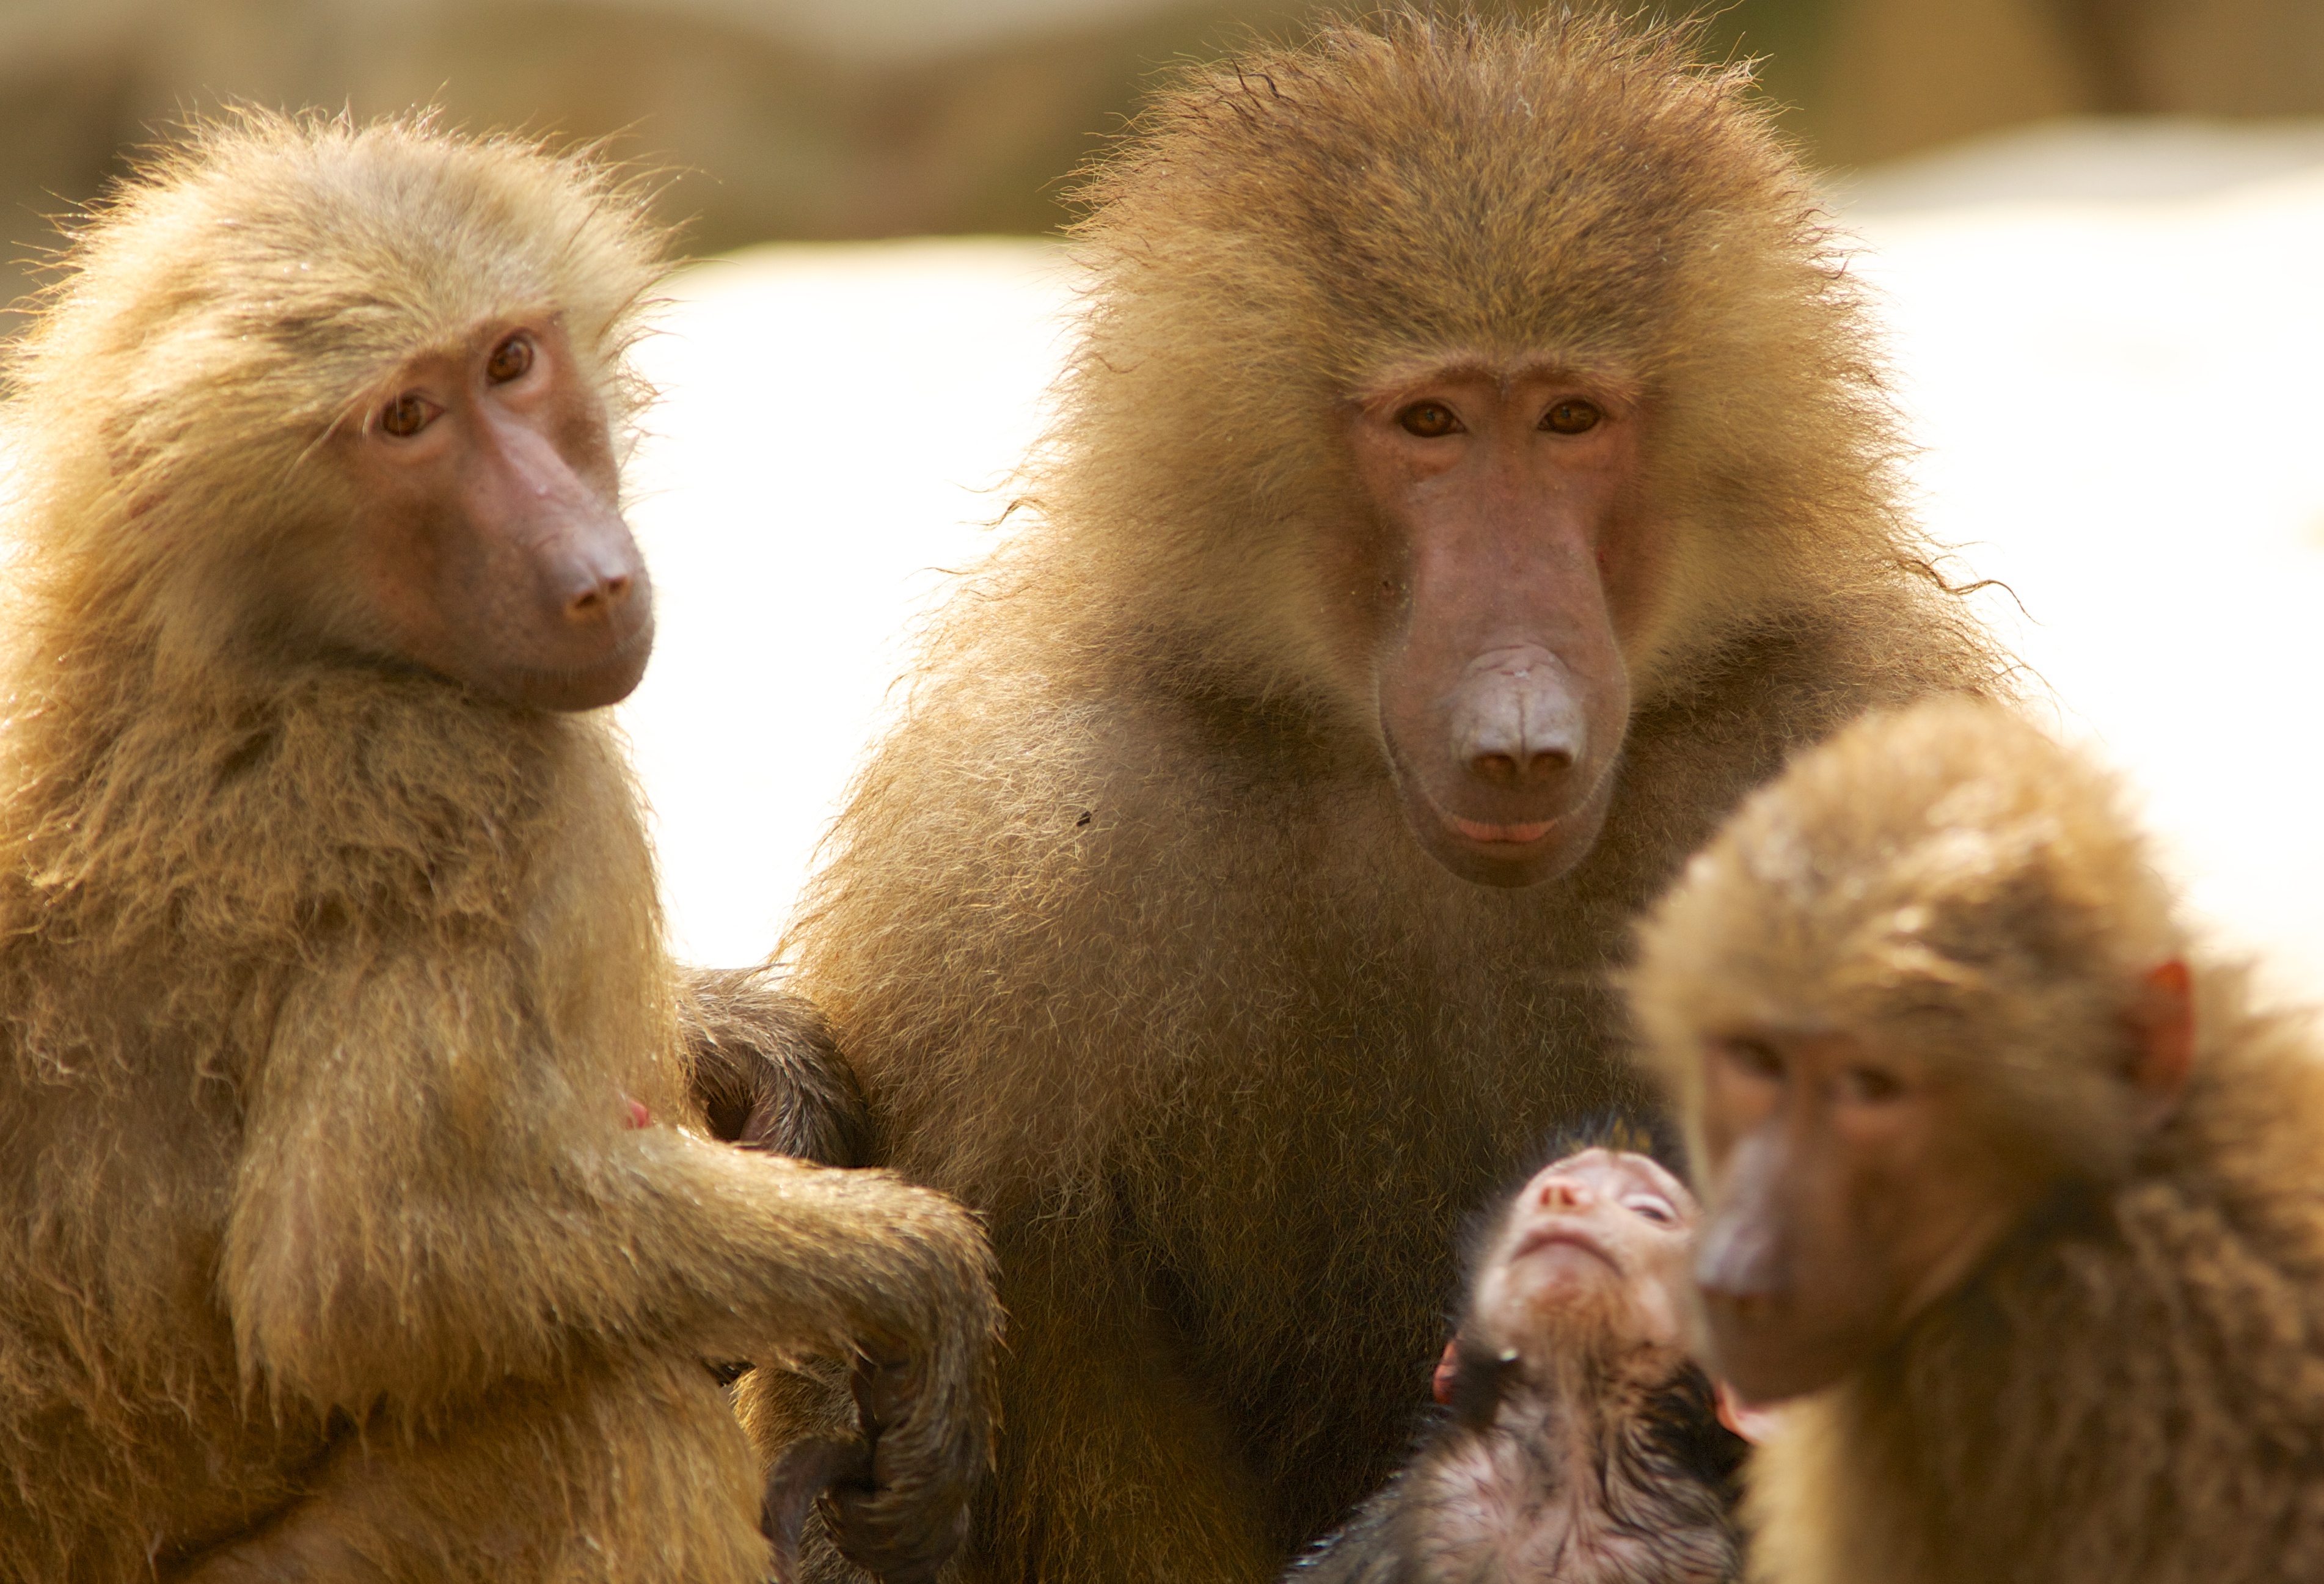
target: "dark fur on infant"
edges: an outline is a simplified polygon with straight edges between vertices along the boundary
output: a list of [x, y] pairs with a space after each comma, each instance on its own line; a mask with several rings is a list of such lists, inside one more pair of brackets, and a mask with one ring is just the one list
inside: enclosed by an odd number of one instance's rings
[[1746, 1443], [1719, 1422], [1712, 1383], [1683, 1350], [1680, 1294], [1697, 1208], [1678, 1179], [1646, 1156], [1595, 1147], [1554, 1161], [1508, 1198], [1471, 1240], [1471, 1277], [1460, 1327], [1438, 1374], [1439, 1398], [1406, 1464], [1352, 1521], [1292, 1567], [1285, 1584], [1709, 1584], [1738, 1577], [1741, 1553], [1733, 1513]]

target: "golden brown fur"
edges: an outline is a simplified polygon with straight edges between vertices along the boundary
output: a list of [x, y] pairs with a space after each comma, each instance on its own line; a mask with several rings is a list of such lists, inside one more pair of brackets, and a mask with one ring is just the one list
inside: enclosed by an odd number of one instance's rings
[[622, 750], [603, 717], [510, 707], [373, 649], [369, 612], [323, 568], [350, 507], [326, 436], [363, 415], [402, 359], [510, 310], [556, 311], [618, 429], [632, 405], [622, 359], [659, 245], [633, 200], [587, 163], [401, 122], [367, 128], [252, 115], [198, 132], [83, 230], [65, 280], [15, 357], [6, 426], [17, 590], [6, 613], [0, 815], [0, 1579], [759, 1579], [768, 1565], [755, 1463], [705, 1361], [871, 1352], [926, 1366], [926, 1403], [881, 1451], [920, 1477], [977, 1460], [989, 1305], [978, 1234], [954, 1206], [877, 1175], [820, 1171], [707, 1142], [691, 1117], [650, 856]]
[[[1796, 1404], [1752, 1469], [1757, 1574], [1782, 1584], [2232, 1581], [2315, 1578], [2324, 1562], [2324, 1186], [2315, 1158], [2324, 1125], [2324, 1056], [2307, 1025], [2253, 1010], [2240, 973], [2193, 949], [2113, 779], [2001, 711], [1954, 704], [1868, 721], [1807, 757], [1749, 804], [1658, 909], [1645, 935], [1635, 996], [1658, 1058], [1699, 1121], [1702, 1037], [1739, 1021], [1833, 1027], [1922, 1054], [2019, 1155], [2046, 1162], [2050, 1187], [1974, 1274], [1929, 1306], [1841, 1383]], [[2146, 971], [2182, 959], [2193, 969], [2194, 1063], [2175, 1111], [2157, 1128], [2141, 1124], [2125, 1071]]]
[[[1924, 576], [1894, 505], [1889, 423], [1855, 296], [1812, 218], [1810, 189], [1748, 99], [1744, 72], [1693, 65], [1687, 35], [1555, 14], [1511, 26], [1392, 19], [1187, 74], [1093, 181], [1080, 244], [1095, 271], [1086, 324], [1028, 491], [1037, 520], [948, 607], [901, 725], [863, 772], [790, 947], [864, 1082], [890, 1165], [964, 1197], [991, 1217], [1011, 1322], [998, 1483], [975, 1534], [974, 1579], [1259, 1580], [1389, 1474], [1452, 1279], [1445, 1228], [1503, 1181], [1556, 1121], [1630, 1093], [1604, 980], [1630, 916], [1739, 796], [1804, 743], [1872, 705], [1995, 680], [1994, 654]], [[1364, 649], [1377, 607], [1344, 566], [1370, 531], [1340, 417], [1382, 366], [1483, 349], [1634, 369], [1652, 413], [1646, 485], [1679, 549], [1627, 631], [1637, 707], [1605, 834], [1572, 874], [1526, 890], [1462, 882], [1414, 842], [1382, 759]], [[798, 1410], [787, 1388], [752, 1409], [773, 1440]]]

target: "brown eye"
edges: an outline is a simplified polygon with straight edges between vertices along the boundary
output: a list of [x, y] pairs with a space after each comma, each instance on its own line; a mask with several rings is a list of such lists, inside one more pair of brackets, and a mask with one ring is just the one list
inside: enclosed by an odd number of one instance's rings
[[379, 413], [379, 425], [387, 434], [399, 437], [409, 437], [425, 428], [436, 414], [435, 405], [418, 394], [407, 392], [391, 401]]
[[1595, 427], [1603, 416], [1600, 409], [1586, 400], [1573, 398], [1563, 400], [1553, 405], [1542, 420], [1540, 426], [1544, 430], [1568, 435], [1580, 434]]
[[1407, 432], [1420, 437], [1440, 437], [1462, 430], [1460, 421], [1448, 407], [1432, 401], [1422, 401], [1406, 408], [1397, 415], [1398, 424]]
[[1765, 1042], [1748, 1038], [1736, 1038], [1720, 1042], [1722, 1052], [1731, 1065], [1755, 1079], [1779, 1081], [1784, 1076], [1785, 1064], [1782, 1054]]
[[1856, 1103], [1876, 1105], [1892, 1101], [1901, 1097], [1904, 1091], [1904, 1083], [1895, 1074], [1876, 1067], [1854, 1066], [1843, 1070], [1839, 1076], [1838, 1090], [1843, 1100]]
[[506, 383], [521, 376], [531, 368], [534, 355], [532, 345], [527, 336], [512, 336], [494, 348], [488, 362], [486, 371], [489, 379], [494, 383]]

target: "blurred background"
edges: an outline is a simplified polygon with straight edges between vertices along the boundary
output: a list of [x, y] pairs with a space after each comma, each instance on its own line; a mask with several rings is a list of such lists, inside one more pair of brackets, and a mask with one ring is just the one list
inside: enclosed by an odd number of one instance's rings
[[[617, 150], [675, 170], [664, 207], [702, 253], [766, 241], [1047, 231], [1062, 217], [1064, 180], [1127, 115], [1155, 67], [1190, 54], [1208, 56], [1248, 29], [1282, 35], [1317, 7], [1294, 0], [0, 0], [0, 207], [14, 257], [39, 248], [49, 216], [92, 196], [132, 147], [181, 114], [234, 99], [378, 113], [435, 101], [462, 123], [615, 138]], [[1997, 129], [2069, 115], [2135, 114], [2259, 119], [2324, 113], [2324, 0], [1729, 0], [1711, 24], [1719, 49], [1765, 56], [1764, 80], [1815, 161], [1836, 170], [1869, 165]]]
[[[1074, 265], [1053, 242], [1073, 173], [1120, 128], [1157, 70], [1251, 35], [1293, 36], [1311, 7], [1277, 0], [0, 0], [0, 204], [16, 293], [53, 237], [45, 219], [86, 200], [175, 118], [235, 100], [379, 114], [434, 101], [457, 123], [592, 138], [670, 176], [660, 201], [701, 262], [679, 274], [641, 362], [662, 396], [628, 472], [632, 517], [655, 573], [660, 637], [648, 679], [622, 713], [657, 817], [674, 942], [698, 962], [752, 962], [774, 948], [831, 810], [908, 668], [912, 622], [990, 545], [1075, 312]], [[2128, 769], [2198, 909], [2228, 942], [2263, 951], [2286, 995], [2324, 1002], [2324, 0], [1730, 0], [1710, 24], [1717, 51], [1765, 58], [1760, 78], [1824, 185], [1880, 318], [1914, 442], [1914, 505], [1960, 576], [2002, 579], [1976, 598], [2029, 666], [2039, 708]]]

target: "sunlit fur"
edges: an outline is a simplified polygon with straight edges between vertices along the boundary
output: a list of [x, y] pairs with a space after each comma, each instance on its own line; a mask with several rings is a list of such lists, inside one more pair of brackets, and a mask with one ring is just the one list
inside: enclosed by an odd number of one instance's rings
[[[1520, 25], [1388, 20], [1186, 73], [1093, 179], [1079, 244], [1094, 274], [1052, 433], [1030, 465], [1024, 530], [946, 609], [899, 726], [859, 779], [789, 949], [861, 1072], [892, 1164], [991, 1212], [1011, 1317], [999, 1483], [977, 1538], [976, 1579], [1261, 1579], [1388, 1475], [1452, 1280], [1447, 1228], [1508, 1175], [1557, 1120], [1631, 1093], [1603, 978], [1631, 913], [1791, 750], [1874, 704], [1994, 681], [1993, 653], [1926, 577], [1894, 504], [1894, 435], [1856, 296], [1813, 214], [1812, 190], [1748, 99], [1742, 70], [1692, 65], [1688, 36], [1555, 13]], [[1382, 751], [1369, 666], [1379, 599], [1340, 571], [1377, 527], [1359, 496], [1341, 419], [1353, 393], [1393, 364], [1519, 349], [1632, 371], [1651, 413], [1644, 477], [1683, 549], [1630, 636], [1639, 700], [1605, 837], [1564, 879], [1517, 891], [1457, 880], [1412, 840]]]
[[[2315, 1162], [2324, 1127], [2324, 1055], [2307, 1024], [2253, 1010], [2241, 975], [2192, 943], [2110, 776], [1998, 709], [1950, 703], [1866, 721], [1806, 757], [1748, 804], [1653, 915], [1634, 984], [1639, 1016], [1659, 1061], [1696, 1110], [1690, 1074], [1704, 1032], [1757, 1019], [1904, 1041], [1981, 1094], [1983, 1119], [2048, 1161], [2058, 1188], [1964, 1285], [1924, 1312], [1857, 1375], [1796, 1406], [1752, 1466], [1756, 1570], [1783, 1584], [2153, 1581], [2166, 1584], [2307, 1578], [2324, 1569], [2324, 1183]], [[2197, 1054], [2181, 1106], [2157, 1132], [2142, 1128], [2124, 1077], [2144, 971], [2175, 956], [2188, 959], [2194, 980]]]
[[[757, 1579], [767, 1567], [754, 1460], [702, 1361], [847, 1350], [864, 1334], [918, 1342], [939, 1286], [971, 1331], [986, 1324], [973, 1230], [933, 1196], [854, 1174], [818, 1173], [703, 1141], [692, 1122], [650, 854], [623, 752], [604, 717], [519, 711], [371, 652], [356, 592], [319, 576], [317, 549], [349, 519], [326, 431], [363, 419], [398, 364], [512, 311], [557, 310], [618, 424], [631, 405], [620, 362], [659, 247], [636, 201], [588, 163], [402, 122], [369, 127], [250, 115], [191, 134], [82, 229], [62, 282], [14, 358], [5, 428], [14, 584], [0, 643], [0, 1579], [209, 1579], [256, 1560], [285, 1578]], [[938, 1361], [973, 1386], [975, 1351]]]

